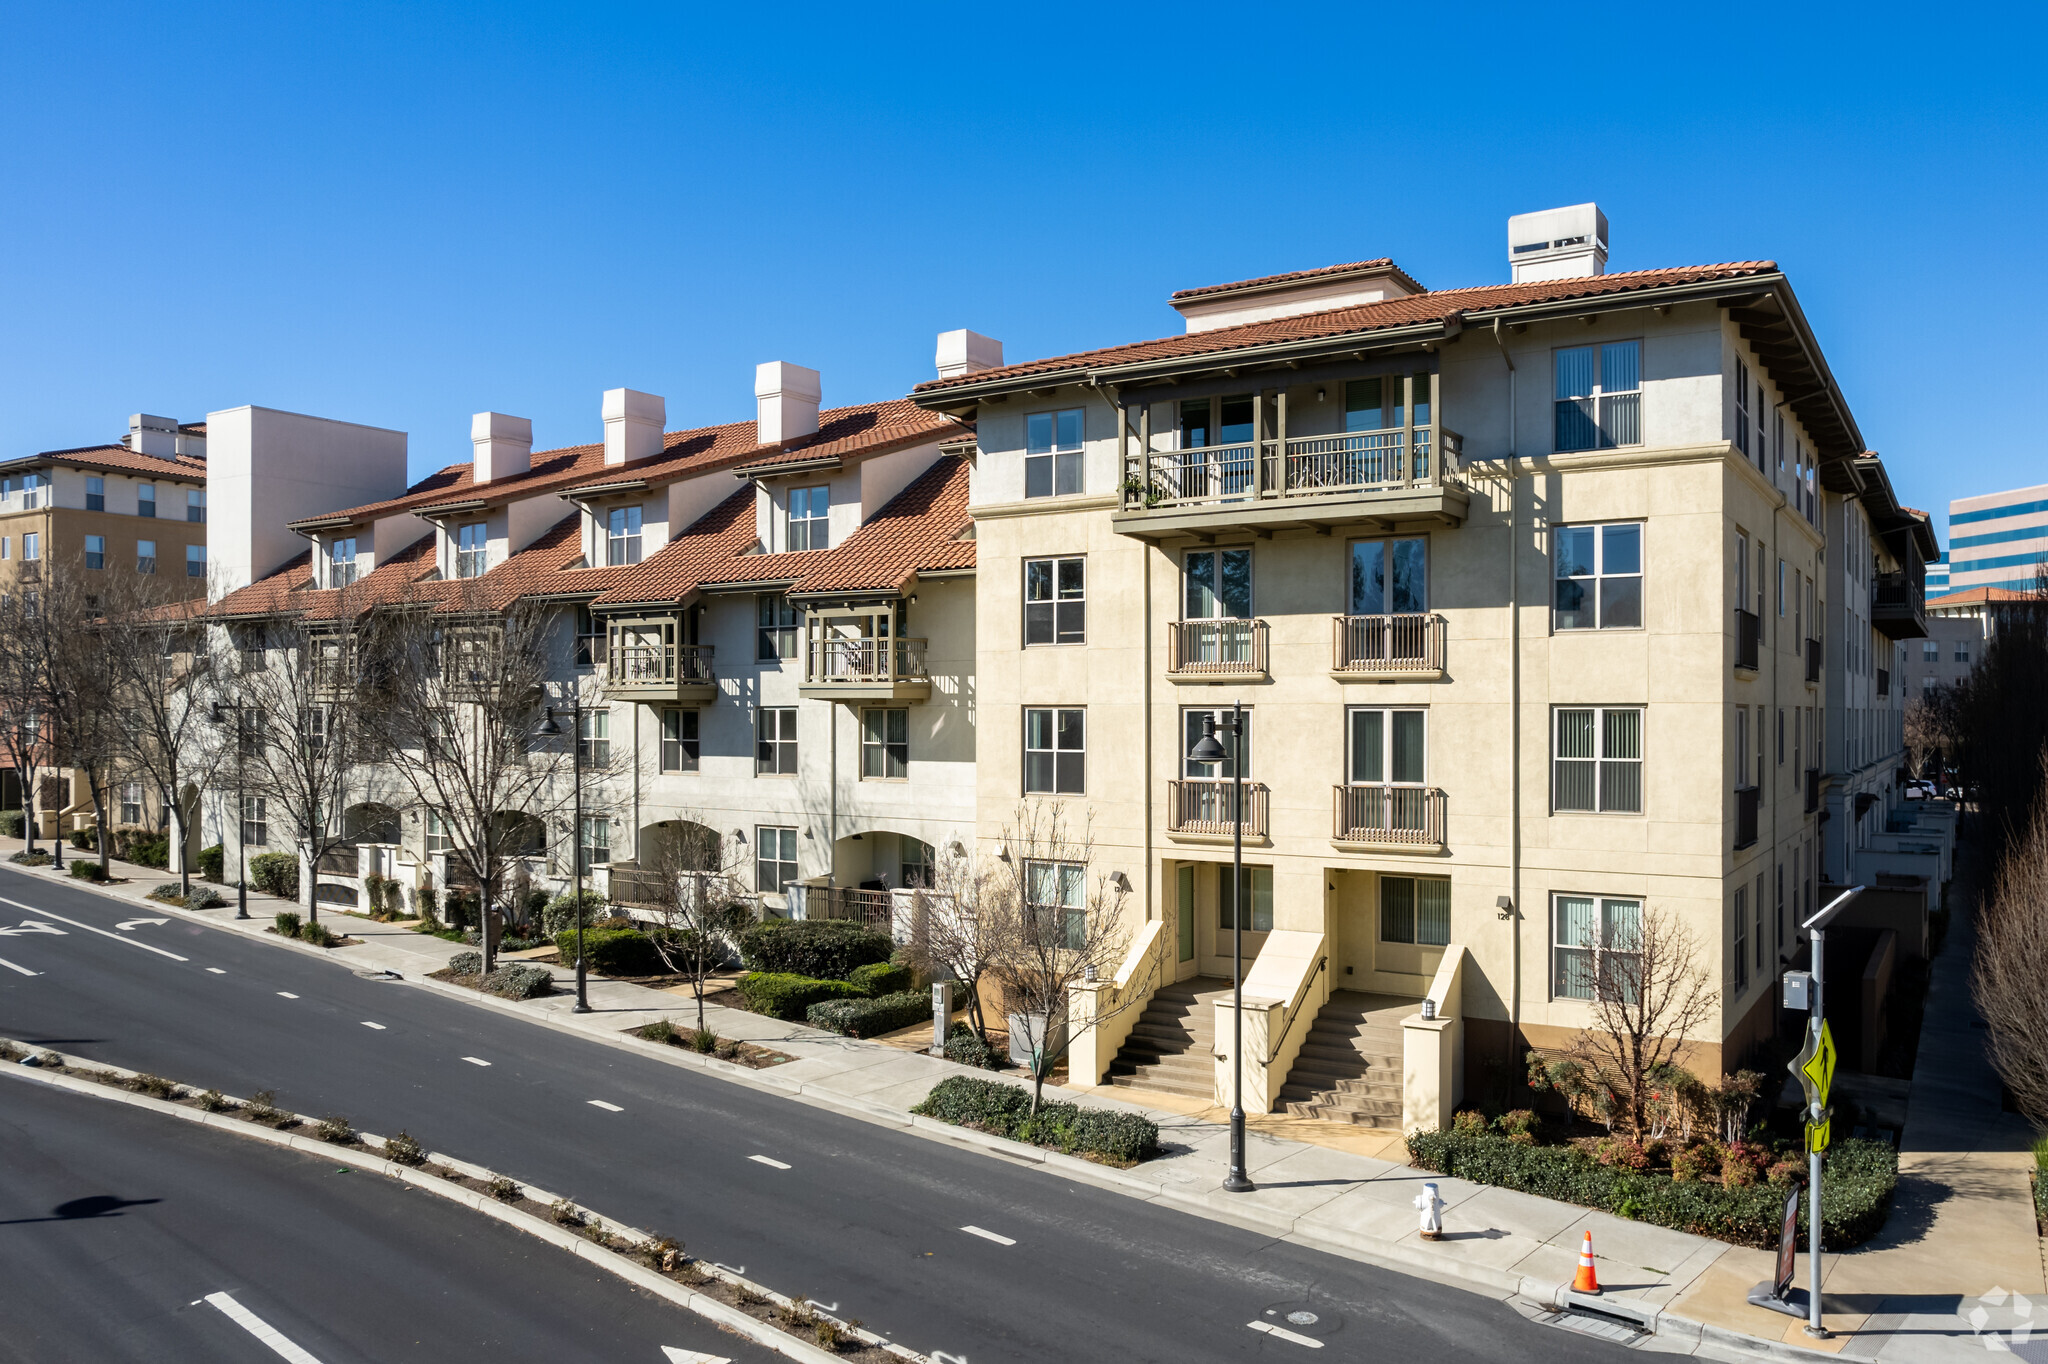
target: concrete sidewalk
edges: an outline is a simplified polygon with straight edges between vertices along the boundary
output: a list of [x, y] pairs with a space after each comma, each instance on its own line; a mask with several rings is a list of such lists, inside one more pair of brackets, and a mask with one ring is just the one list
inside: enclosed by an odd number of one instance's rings
[[[1557, 1303], [1573, 1276], [1581, 1236], [1592, 1231], [1605, 1310], [1637, 1316], [1669, 1336], [1743, 1347], [1802, 1347], [1902, 1362], [1972, 1355], [1984, 1349], [1965, 1314], [1994, 1286], [2039, 1295], [2042, 1270], [2022, 1165], [2013, 1166], [2014, 1134], [1996, 1118], [1997, 1090], [1964, 1064], [1971, 1045], [1982, 1067], [1981, 1034], [1970, 1028], [1966, 982], [1969, 936], [1957, 931], [1937, 967], [1918, 1073], [1951, 1077], [1919, 1091], [1906, 1135], [1899, 1208], [1879, 1242], [1823, 1261], [1832, 1341], [1807, 1342], [1795, 1321], [1747, 1305], [1743, 1295], [1770, 1272], [1771, 1255], [1535, 1197], [1413, 1170], [1396, 1136], [1262, 1114], [1249, 1123], [1246, 1160], [1258, 1191], [1234, 1195], [1221, 1190], [1229, 1149], [1225, 1114], [1209, 1105], [1178, 1112], [1129, 1103], [1126, 1090], [1060, 1090], [1061, 1099], [1146, 1113], [1160, 1125], [1164, 1155], [1127, 1172], [1037, 1152], [1026, 1155], [1075, 1178], [1351, 1257], [1497, 1296]], [[593, 977], [588, 984], [593, 1013], [573, 1014], [570, 971], [555, 967], [561, 993], [515, 1005], [428, 981], [429, 987], [615, 1045], [632, 1045], [737, 1081], [773, 1088], [873, 1120], [934, 1126], [907, 1113], [942, 1077], [975, 1071], [880, 1041], [860, 1041], [718, 1005], [706, 1006], [706, 1021], [720, 1036], [772, 1047], [797, 1059], [765, 1071], [748, 1071], [621, 1036], [660, 1017], [693, 1026], [696, 1006], [687, 987], [669, 991]], [[326, 953], [355, 970], [390, 970], [415, 980], [443, 967], [461, 945], [327, 908], [321, 918], [362, 943]], [[294, 906], [251, 892], [249, 922], [234, 920], [234, 906], [189, 915], [290, 950], [318, 951], [265, 933], [276, 910]], [[1445, 1240], [1422, 1242], [1412, 1201], [1426, 1179], [1435, 1182], [1447, 1206]], [[131, 883], [98, 889], [164, 913], [187, 914], [144, 899], [166, 874], [116, 864]], [[947, 1128], [935, 1135], [1018, 1151], [1013, 1145]], [[1971, 1174], [1986, 1160], [2000, 1175], [1976, 1193]], [[2018, 1321], [2011, 1301], [1992, 1312], [1994, 1330]], [[1990, 1116], [1965, 1099], [1989, 1093]], [[1939, 1207], [1931, 1223], [1915, 1210]], [[2018, 1199], [2007, 1196], [2016, 1167]]]

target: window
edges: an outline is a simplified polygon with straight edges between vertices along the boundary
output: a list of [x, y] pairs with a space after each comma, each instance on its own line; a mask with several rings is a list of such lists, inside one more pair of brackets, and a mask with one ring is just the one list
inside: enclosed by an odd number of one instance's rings
[[1243, 549], [1189, 552], [1184, 561], [1184, 619], [1249, 619], [1252, 613], [1251, 590], [1252, 550]]
[[[1344, 386], [1344, 431], [1361, 432], [1404, 427], [1404, 375], [1388, 375], [1349, 381]], [[1412, 375], [1414, 403], [1413, 425], [1424, 426], [1430, 422], [1429, 396], [1431, 375], [1425, 372]]]
[[1381, 875], [1380, 879], [1380, 940], [1392, 943], [1410, 943], [1427, 946], [1445, 946], [1450, 940], [1450, 878]]
[[607, 519], [606, 563], [612, 566], [638, 564], [641, 560], [643, 510], [639, 505], [610, 509]]
[[438, 811], [430, 810], [426, 813], [425, 851], [429, 854], [450, 852], [454, 847], [454, 839], [446, 818]]
[[206, 545], [188, 545], [186, 549], [185, 561], [186, 573], [189, 578], [204, 578], [207, 574]]
[[257, 846], [268, 846], [267, 816], [267, 798], [260, 796], [243, 796], [241, 804], [241, 841], [244, 845]]
[[586, 765], [602, 767], [610, 763], [609, 733], [609, 710], [584, 710], [580, 712], [579, 735], [580, 760]]
[[1748, 942], [1748, 890], [1746, 886], [1735, 888], [1732, 921], [1733, 939], [1731, 957], [1733, 972], [1733, 992], [1738, 996], [1747, 989], [1749, 965], [1747, 952]]
[[797, 831], [794, 827], [756, 826], [756, 891], [763, 893], [781, 893], [798, 878], [797, 848]]
[[1080, 556], [1024, 560], [1025, 582], [1025, 644], [1077, 644], [1085, 641], [1085, 559]]
[[317, 705], [306, 708], [303, 717], [303, 740], [307, 751], [318, 753], [325, 750], [329, 731], [329, 715], [326, 708]]
[[47, 481], [42, 475], [35, 473], [28, 473], [21, 478], [22, 510], [33, 510], [42, 504], [42, 489], [47, 486]]
[[86, 480], [86, 496], [85, 509], [89, 511], [105, 511], [105, 481], [103, 477], [89, 476]]
[[1567, 999], [1634, 999], [1639, 974], [1643, 906], [1641, 900], [1560, 894], [1553, 898], [1553, 997]]
[[1953, 662], [1968, 664], [1971, 660], [1971, 654], [1969, 642], [1963, 639], [1958, 639], [1955, 644], [1953, 656]]
[[1219, 867], [1219, 927], [1228, 931], [1236, 927], [1235, 907], [1242, 902], [1249, 911], [1244, 923], [1245, 932], [1271, 932], [1273, 925], [1272, 900], [1272, 869], [1268, 867], [1244, 867], [1242, 878], [1234, 884], [1228, 869]]
[[1426, 780], [1426, 711], [1419, 709], [1352, 708], [1350, 715], [1349, 781], [1355, 784], [1420, 784]]
[[1558, 527], [1553, 534], [1555, 583], [1554, 628], [1558, 630], [1642, 627], [1642, 523]]
[[[1764, 875], [1760, 872], [1756, 884], [1755, 927], [1755, 965], [1760, 979], [1768, 978], [1766, 967], [1768, 943], [1765, 935], [1766, 913], [1765, 892], [1766, 884]], [[1783, 878], [1783, 867], [1776, 867], [1777, 890], [1780, 916], [1782, 918]]]
[[1923, 663], [1938, 663], [1940, 659], [1940, 646], [1938, 641], [1930, 638], [1923, 641], [1922, 646], [1922, 657]]
[[188, 489], [186, 493], [186, 520], [190, 523], [204, 523], [207, 519], [207, 495], [205, 489]]
[[661, 748], [661, 771], [665, 773], [696, 772], [700, 767], [699, 711], [670, 709], [662, 712]]
[[156, 574], [157, 546], [154, 540], [143, 539], [137, 541], [137, 551], [136, 570], [139, 574], [152, 575]]
[[11, 559], [11, 536], [0, 536], [0, 561]]
[[138, 782], [126, 782], [119, 787], [119, 822], [128, 825], [136, 825], [143, 822], [143, 791], [142, 784]]
[[85, 568], [95, 570], [105, 569], [105, 536], [88, 534], [85, 538]]
[[899, 884], [906, 888], [930, 887], [933, 883], [933, 850], [928, 843], [902, 835], [899, 839]]
[[458, 528], [455, 573], [456, 578], [472, 578], [481, 576], [485, 572], [487, 547], [487, 526], [483, 523], [472, 523]]
[[1083, 410], [1075, 409], [1029, 414], [1026, 421], [1025, 493], [1026, 498], [1076, 494], [1083, 490]]
[[1787, 615], [1787, 564], [1781, 557], [1777, 562], [1776, 613], [1781, 620]]
[[1085, 790], [1085, 711], [1080, 709], [1027, 708], [1024, 713], [1025, 725], [1024, 789], [1026, 793], [1079, 794]]
[[800, 615], [782, 594], [761, 594], [758, 598], [757, 662], [796, 658]]
[[[1228, 779], [1240, 775], [1250, 780], [1250, 744], [1253, 713], [1249, 708], [1242, 713], [1243, 733], [1234, 735], [1224, 732], [1220, 727], [1230, 721], [1232, 713], [1229, 709], [1188, 708], [1183, 710], [1182, 763], [1185, 777], [1197, 779]], [[1230, 756], [1224, 760], [1207, 763], [1197, 762], [1186, 756], [1202, 738], [1211, 722], [1218, 726], [1216, 738]], [[1225, 810], [1218, 818], [1228, 820], [1230, 815]]]
[[792, 551], [815, 550], [829, 548], [829, 488], [824, 486], [791, 489], [788, 494], [787, 529], [787, 548]]
[[156, 514], [156, 487], [150, 483], [137, 483], [137, 515], [143, 517], [154, 518]]
[[872, 709], [862, 713], [862, 779], [901, 779], [907, 777], [908, 713], [907, 709]]
[[1025, 867], [1028, 911], [1042, 932], [1057, 934], [1069, 949], [1080, 950], [1086, 945], [1085, 865], [1080, 863], [1026, 860]]
[[1748, 729], [1749, 714], [1746, 706], [1737, 706], [1735, 714], [1736, 729], [1735, 744], [1737, 765], [1736, 783], [1738, 790], [1751, 785], [1749, 766]]
[[1351, 547], [1350, 614], [1359, 615], [1410, 614], [1427, 611], [1427, 540], [1418, 537], [1354, 542]]
[[1561, 452], [1611, 448], [1641, 443], [1640, 414], [1640, 341], [1630, 341], [1562, 348], [1555, 352], [1555, 449]]
[[330, 543], [328, 581], [329, 588], [343, 588], [351, 585], [357, 581], [357, 542], [355, 536], [336, 538]]
[[1555, 713], [1553, 811], [1642, 812], [1642, 708], [1559, 708]]
[[40, 559], [40, 532], [29, 532], [23, 534], [22, 540], [23, 553], [21, 558], [25, 561], [35, 561]]
[[1786, 753], [1786, 715], [1784, 707], [1779, 707], [1776, 716], [1776, 732], [1775, 741], [1776, 763], [1780, 766], [1784, 765]]
[[757, 734], [756, 775], [787, 775], [796, 773], [798, 756], [796, 720], [798, 711], [793, 707], [776, 708], [762, 707], [756, 711]]

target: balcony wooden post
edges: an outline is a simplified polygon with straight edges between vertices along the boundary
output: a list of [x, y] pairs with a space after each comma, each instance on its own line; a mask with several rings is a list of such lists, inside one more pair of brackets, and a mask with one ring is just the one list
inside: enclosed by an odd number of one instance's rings
[[1412, 486], [1414, 479], [1414, 423], [1413, 400], [1414, 384], [1412, 374], [1403, 374], [1400, 379], [1403, 393], [1403, 418], [1401, 452], [1403, 486]]
[[1276, 447], [1277, 492], [1284, 497], [1288, 488], [1287, 420], [1288, 414], [1288, 389], [1283, 386], [1278, 390], [1276, 400]]
[[1432, 370], [1428, 376], [1429, 402], [1431, 412], [1428, 426], [1431, 464], [1429, 475], [1432, 482], [1441, 485], [1447, 472], [1445, 443], [1442, 439], [1443, 422], [1440, 407], [1440, 372]]
[[1255, 501], [1264, 495], [1263, 463], [1265, 395], [1261, 389], [1252, 393], [1253, 415], [1251, 449], [1251, 493]]

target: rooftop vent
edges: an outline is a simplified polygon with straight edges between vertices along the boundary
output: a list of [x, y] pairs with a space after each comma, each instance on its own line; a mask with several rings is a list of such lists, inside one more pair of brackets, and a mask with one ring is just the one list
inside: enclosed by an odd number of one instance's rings
[[602, 407], [604, 434], [604, 462], [608, 467], [656, 455], [662, 450], [665, 421], [665, 402], [662, 396], [621, 388], [604, 391]]
[[762, 445], [776, 445], [817, 433], [819, 428], [820, 373], [816, 370], [785, 362], [767, 362], [757, 366], [755, 393], [757, 400], [757, 442]]
[[937, 338], [936, 363], [938, 377], [943, 379], [1003, 366], [1003, 343], [964, 328], [940, 333]]
[[1519, 283], [1603, 275], [1608, 253], [1608, 222], [1595, 203], [1589, 203], [1511, 216], [1507, 226], [1513, 282]]
[[532, 426], [530, 419], [492, 412], [474, 414], [472, 422], [472, 440], [474, 455], [472, 483], [483, 484], [528, 472], [531, 466]]
[[130, 415], [126, 443], [133, 452], [167, 460], [176, 458], [179, 424], [174, 418], [145, 414]]

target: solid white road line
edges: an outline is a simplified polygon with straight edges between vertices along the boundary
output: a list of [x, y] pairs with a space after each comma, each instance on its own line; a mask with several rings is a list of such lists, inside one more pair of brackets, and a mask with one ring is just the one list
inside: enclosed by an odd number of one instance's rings
[[219, 974], [226, 974], [224, 969], [216, 967], [208, 967], [206, 969], [208, 973]]
[[1269, 1334], [1281, 1339], [1310, 1348], [1323, 1348], [1324, 1343], [1316, 1339], [1264, 1322], [1255, 1320], [1246, 1324], [1250, 1329]]
[[600, 1100], [593, 1099], [587, 1102], [592, 1106], [596, 1106], [603, 1110], [610, 1112], [623, 1112], [623, 1107]]
[[750, 1161], [763, 1164], [779, 1170], [787, 1170], [792, 1168], [789, 1164], [773, 1159], [764, 1155], [756, 1154], [749, 1157]]
[[293, 1000], [299, 999], [299, 995], [286, 991], [277, 991], [277, 996]]
[[371, 1021], [363, 1021], [361, 1025], [374, 1030], [386, 1030], [386, 1025]]
[[663, 1346], [662, 1350], [670, 1364], [733, 1364], [729, 1357], [716, 1356], [706, 1353], [681, 1349], [677, 1347]]
[[1004, 1246], [1012, 1246], [1016, 1244], [1015, 1240], [973, 1225], [966, 1225], [959, 1228], [964, 1232]]
[[0, 957], [0, 966], [4, 966], [25, 976], [38, 976], [43, 973], [38, 972], [4, 959]]
[[136, 947], [179, 962], [187, 962], [188, 958], [127, 936], [72, 919], [45, 909], [41, 909], [0, 897], [0, 902], [92, 932], [104, 937]]
[[321, 1364], [317, 1358], [287, 1338], [223, 1291], [207, 1295], [205, 1301], [211, 1304], [281, 1357], [295, 1364]]
[[471, 1064], [481, 1067], [489, 1067], [492, 1063], [486, 1060], [471, 1056], [465, 1056], [460, 1059]]

